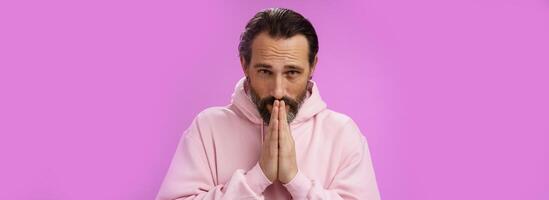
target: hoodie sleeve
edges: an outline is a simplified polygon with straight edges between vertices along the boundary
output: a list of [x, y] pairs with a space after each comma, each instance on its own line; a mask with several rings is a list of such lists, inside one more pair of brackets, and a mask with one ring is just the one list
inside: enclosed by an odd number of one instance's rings
[[299, 200], [339, 200], [343, 199], [348, 200], [379, 200], [380, 197], [371, 160], [367, 142], [365, 138], [360, 132], [356, 124], [352, 120], [344, 127], [343, 131], [350, 131], [354, 134], [342, 134], [347, 136], [358, 134], [359, 140], [355, 140], [355, 138], [349, 138], [350, 140], [360, 141], [355, 143], [352, 147], [344, 151], [345, 153], [342, 165], [338, 169], [337, 173], [328, 188], [324, 188], [321, 183], [316, 182], [307, 177], [299, 169], [297, 174], [291, 181], [284, 185], [290, 193], [294, 199]]
[[170, 166], [158, 193], [156, 200], [184, 200], [199, 199], [203, 200], [232, 199], [261, 199], [263, 191], [272, 183], [266, 177], [257, 163], [250, 169], [239, 169], [235, 171], [230, 179], [225, 183], [216, 183], [216, 172], [215, 166], [208, 165], [208, 159], [212, 159], [213, 155], [207, 156], [205, 149], [206, 147], [201, 139], [199, 129], [195, 119], [189, 129], [185, 131], [184, 135], [180, 140]]

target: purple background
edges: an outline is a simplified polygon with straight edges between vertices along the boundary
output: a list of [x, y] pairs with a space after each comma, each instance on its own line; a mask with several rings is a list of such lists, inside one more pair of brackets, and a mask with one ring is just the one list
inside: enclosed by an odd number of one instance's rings
[[239, 35], [248, 19], [259, 9], [279, 6], [292, 8], [308, 17], [316, 27], [320, 38], [319, 63], [314, 77], [329, 108], [350, 115], [359, 125], [369, 141], [381, 195], [384, 200], [549, 199], [549, 79], [549, 2], [545, 0], [434, 0], [302, 1], [239, 1], [229, 2], [137, 1], [28, 1], [2, 0], [0, 7], [0, 199], [80, 200], [105, 199], [153, 199], [165, 174], [179, 138], [197, 113], [210, 106], [228, 105], [235, 82], [242, 76], [237, 51]]

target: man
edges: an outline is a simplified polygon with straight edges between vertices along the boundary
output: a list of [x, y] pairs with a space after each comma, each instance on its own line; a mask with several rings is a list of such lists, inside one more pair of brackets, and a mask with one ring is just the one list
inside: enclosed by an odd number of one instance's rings
[[278, 8], [262, 10], [248, 22], [242, 35], [239, 47], [240, 59], [245, 76], [236, 85], [231, 104], [225, 107], [215, 107], [204, 110], [196, 117], [181, 139], [157, 198], [159, 200], [188, 199], [349, 199], [376, 200], [380, 199], [367, 143], [356, 124], [348, 116], [327, 109], [319, 94], [317, 86], [311, 79], [317, 63], [318, 41], [316, 33], [311, 23], [301, 15], [291, 10]]

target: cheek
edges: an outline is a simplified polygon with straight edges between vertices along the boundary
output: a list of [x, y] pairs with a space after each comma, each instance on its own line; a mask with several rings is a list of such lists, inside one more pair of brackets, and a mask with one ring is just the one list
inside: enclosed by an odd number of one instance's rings
[[304, 92], [305, 88], [306, 89], [307, 84], [306, 80], [305, 82], [293, 85], [289, 88], [289, 90], [291, 93], [291, 97], [295, 99], [299, 95]]
[[259, 97], [264, 98], [269, 94], [269, 85], [265, 82], [261, 80], [252, 80], [251, 82], [251, 86]]

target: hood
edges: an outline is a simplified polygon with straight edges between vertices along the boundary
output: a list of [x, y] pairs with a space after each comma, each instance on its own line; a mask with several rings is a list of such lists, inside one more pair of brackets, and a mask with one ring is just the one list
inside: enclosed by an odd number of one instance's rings
[[[263, 121], [256, 106], [251, 99], [247, 92], [246, 78], [242, 77], [238, 82], [235, 87], [233, 94], [232, 93], [231, 105], [237, 113], [239, 115], [255, 124], [263, 124]], [[306, 121], [312, 118], [318, 113], [322, 111], [327, 107], [325, 102], [321, 98], [317, 86], [315, 82], [309, 79], [308, 95], [299, 109], [296, 117], [291, 123], [291, 125], [301, 123]]]

